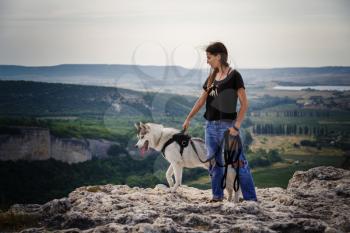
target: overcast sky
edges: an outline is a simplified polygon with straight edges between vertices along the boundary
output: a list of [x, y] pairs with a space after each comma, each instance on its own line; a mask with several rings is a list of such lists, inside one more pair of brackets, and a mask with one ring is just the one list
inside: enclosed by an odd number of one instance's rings
[[0, 64], [11, 64], [40, 66], [73, 63], [104, 64], [178, 65], [190, 68], [207, 68], [204, 48], [209, 42], [220, 41], [227, 45], [231, 64], [236, 67], [247, 68], [289, 67], [306, 66], [350, 65], [350, 0], [344, 0], [215, 0], [130, 0], [126, 1], [110, 0], [0, 0]]

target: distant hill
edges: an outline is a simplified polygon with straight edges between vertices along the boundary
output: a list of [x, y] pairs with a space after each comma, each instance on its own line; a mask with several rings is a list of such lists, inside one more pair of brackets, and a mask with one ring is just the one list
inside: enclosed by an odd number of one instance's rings
[[306, 67], [284, 68], [260, 69], [243, 69], [241, 72], [248, 84], [259, 83], [269, 81], [274, 81], [281, 85], [292, 85], [296, 86], [311, 85], [350, 85], [350, 67], [332, 66], [326, 67]]
[[0, 115], [10, 116], [14, 115], [18, 116], [103, 116], [109, 113], [119, 116], [162, 116], [182, 116], [188, 113], [191, 109], [195, 98], [188, 96], [183, 96], [171, 94], [147, 92], [140, 92], [121, 88], [67, 84], [35, 82], [29, 81], [0, 81]]
[[[104, 86], [109, 86], [125, 88], [143, 91], [153, 91], [167, 93], [173, 93], [193, 95], [197, 95], [201, 92], [201, 87], [208, 75], [210, 69], [189, 69], [178, 66], [151, 66], [129, 65], [80, 64], [64, 64], [65, 65], [31, 67], [11, 65], [0, 65], [0, 80], [20, 80], [65, 83]], [[274, 82], [280, 85], [350, 85], [350, 67], [342, 67], [330, 66], [328, 67], [317, 67], [309, 68], [305, 67], [287, 68], [249, 69], [238, 69], [247, 85], [265, 85], [269, 82]]]
[[0, 80], [22, 80], [47, 82], [64, 83], [77, 84], [101, 86], [109, 86], [125, 88], [143, 91], [153, 91], [169, 93], [180, 93], [176, 87], [181, 87], [182, 93], [187, 94], [194, 92], [198, 92], [201, 88], [201, 83], [205, 81], [205, 76], [202, 70], [195, 69], [191, 70], [177, 66], [147, 66], [125, 65], [111, 65], [67, 64], [63, 65], [40, 67], [31, 67], [8, 65], [0, 65]]

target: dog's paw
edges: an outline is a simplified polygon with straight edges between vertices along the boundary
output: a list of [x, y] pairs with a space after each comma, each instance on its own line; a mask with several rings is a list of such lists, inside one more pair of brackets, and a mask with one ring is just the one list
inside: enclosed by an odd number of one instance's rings
[[175, 184], [171, 179], [167, 179], [168, 185], [169, 187], [173, 187]]
[[169, 190], [170, 193], [176, 193], [177, 187], [171, 187]]

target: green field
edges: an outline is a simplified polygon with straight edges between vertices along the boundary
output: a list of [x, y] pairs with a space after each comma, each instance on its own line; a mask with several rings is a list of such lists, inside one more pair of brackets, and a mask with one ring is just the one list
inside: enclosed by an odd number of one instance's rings
[[[259, 188], [274, 187], [279, 187], [286, 188], [289, 180], [293, 175], [295, 171], [304, 171], [309, 169], [313, 167], [322, 166], [330, 166], [341, 167], [344, 161], [345, 161], [345, 157], [341, 156], [294, 156], [284, 155], [283, 158], [294, 161], [299, 160], [300, 164], [291, 164], [285, 163], [285, 166], [281, 167], [272, 166], [254, 169], [252, 169], [252, 173], [255, 184], [255, 186]], [[196, 180], [192, 181], [185, 181], [184, 184], [192, 186], [203, 189], [210, 189], [209, 176], [205, 175]]]

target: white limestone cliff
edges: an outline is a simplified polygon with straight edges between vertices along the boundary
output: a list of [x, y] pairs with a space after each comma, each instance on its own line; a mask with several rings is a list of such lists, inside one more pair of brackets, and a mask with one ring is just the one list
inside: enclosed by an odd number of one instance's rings
[[107, 152], [110, 146], [117, 143], [102, 139], [99, 140], [95, 139], [61, 138], [51, 135], [49, 128], [33, 127], [15, 126], [17, 127], [8, 127], [11, 129], [10, 133], [0, 133], [0, 160], [5, 161], [12, 160], [10, 161], [23, 160], [46, 160], [52, 158], [59, 161], [65, 162], [70, 164], [82, 162], [93, 159], [91, 157], [104, 158], [108, 157]]

